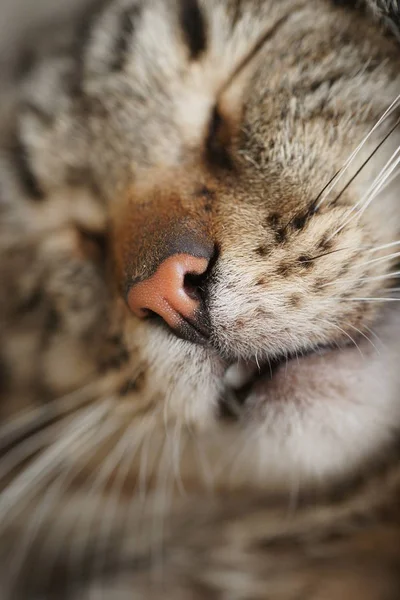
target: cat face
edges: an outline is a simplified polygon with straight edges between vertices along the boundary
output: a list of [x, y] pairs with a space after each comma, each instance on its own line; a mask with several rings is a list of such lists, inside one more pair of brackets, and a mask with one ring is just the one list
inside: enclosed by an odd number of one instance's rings
[[[400, 423], [400, 408], [395, 391], [399, 383], [396, 365], [396, 313], [376, 298], [391, 299], [400, 219], [396, 190], [378, 176], [399, 143], [394, 123], [397, 103], [377, 128], [373, 128], [400, 90], [397, 46], [361, 15], [323, 0], [319, 2], [166, 2], [115, 2], [94, 13], [73, 53], [56, 55], [33, 71], [25, 85], [19, 123], [21, 204], [13, 207], [17, 223], [12, 230], [40, 242], [24, 242], [21, 263], [25, 268], [34, 254], [37, 273], [18, 277], [30, 294], [40, 280], [45, 298], [40, 307], [48, 342], [20, 345], [35, 364], [26, 376], [18, 358], [18, 381], [38, 380], [50, 396], [60, 395], [101, 372], [102, 396], [112, 396], [112, 411], [125, 411], [137, 431], [155, 419], [163, 436], [164, 426], [211, 436], [206, 445], [214, 457], [219, 446], [240, 446], [240, 469], [236, 464], [233, 482], [286, 487], [295, 477], [306, 484], [345, 475], [391, 442], [393, 423]], [[19, 333], [21, 339], [38, 324], [37, 318]], [[220, 407], [228, 408], [234, 421], [225, 423]], [[5, 352], [10, 364], [17, 351], [13, 346]], [[190, 453], [181, 459], [190, 472]], [[225, 473], [218, 473], [223, 486], [227, 484]], [[374, 340], [376, 326], [381, 342]]]

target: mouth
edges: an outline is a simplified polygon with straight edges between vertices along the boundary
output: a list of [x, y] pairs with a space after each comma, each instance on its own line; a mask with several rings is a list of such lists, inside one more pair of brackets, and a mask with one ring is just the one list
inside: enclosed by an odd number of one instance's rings
[[342, 349], [336, 346], [322, 345], [315, 348], [293, 353], [289, 353], [273, 358], [261, 363], [255, 360], [239, 361], [230, 365], [225, 372], [224, 381], [226, 388], [226, 394], [220, 400], [221, 412], [223, 416], [232, 417], [238, 417], [246, 407], [248, 399], [258, 396], [269, 396], [268, 392], [279, 377], [283, 379], [303, 368], [312, 359], [317, 362], [319, 358], [326, 360], [326, 355], [339, 353]]

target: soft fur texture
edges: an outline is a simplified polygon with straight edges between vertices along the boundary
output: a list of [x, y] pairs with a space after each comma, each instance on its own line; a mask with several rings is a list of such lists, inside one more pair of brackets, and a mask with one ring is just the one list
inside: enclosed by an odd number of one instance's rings
[[[0, 477], [1, 587], [4, 598], [165, 598], [278, 599], [398, 598], [400, 590], [400, 470], [398, 464], [400, 417], [400, 318], [396, 300], [400, 223], [396, 162], [400, 136], [396, 124], [400, 86], [397, 3], [318, 0], [115, 0], [96, 4], [70, 27], [48, 34], [27, 54], [19, 80], [1, 100], [0, 224], [2, 419]], [[201, 345], [190, 328], [173, 332], [154, 318], [137, 319], [125, 301], [133, 283], [148, 279], [179, 240], [179, 248], [212, 247], [210, 267], [196, 284], [207, 341]]]

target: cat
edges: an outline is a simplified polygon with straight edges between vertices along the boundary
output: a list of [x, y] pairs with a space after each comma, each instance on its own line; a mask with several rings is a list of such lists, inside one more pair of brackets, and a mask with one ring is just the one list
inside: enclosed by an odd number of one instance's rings
[[397, 3], [317, 0], [112, 0], [96, 2], [64, 28], [47, 29], [24, 54], [13, 85], [1, 94], [0, 143], [0, 333], [1, 407], [0, 580], [3, 599], [89, 598], [256, 599], [396, 599], [400, 590], [399, 434], [400, 430], [400, 315], [397, 307], [400, 212], [396, 182], [400, 80]]

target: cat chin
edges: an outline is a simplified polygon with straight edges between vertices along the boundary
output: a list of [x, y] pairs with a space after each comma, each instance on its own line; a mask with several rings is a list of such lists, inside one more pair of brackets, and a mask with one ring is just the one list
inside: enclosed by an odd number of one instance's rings
[[[241, 398], [241, 418], [247, 438], [238, 473], [245, 477], [252, 471], [258, 485], [276, 488], [324, 484], [356, 474], [385, 453], [393, 442], [400, 428], [400, 359], [400, 310], [387, 310], [385, 318], [369, 337], [357, 341], [358, 345], [295, 358], [278, 366], [272, 375], [268, 372], [255, 378], [246, 388], [246, 396]], [[227, 374], [228, 383], [239, 383], [240, 377], [231, 369]]]

